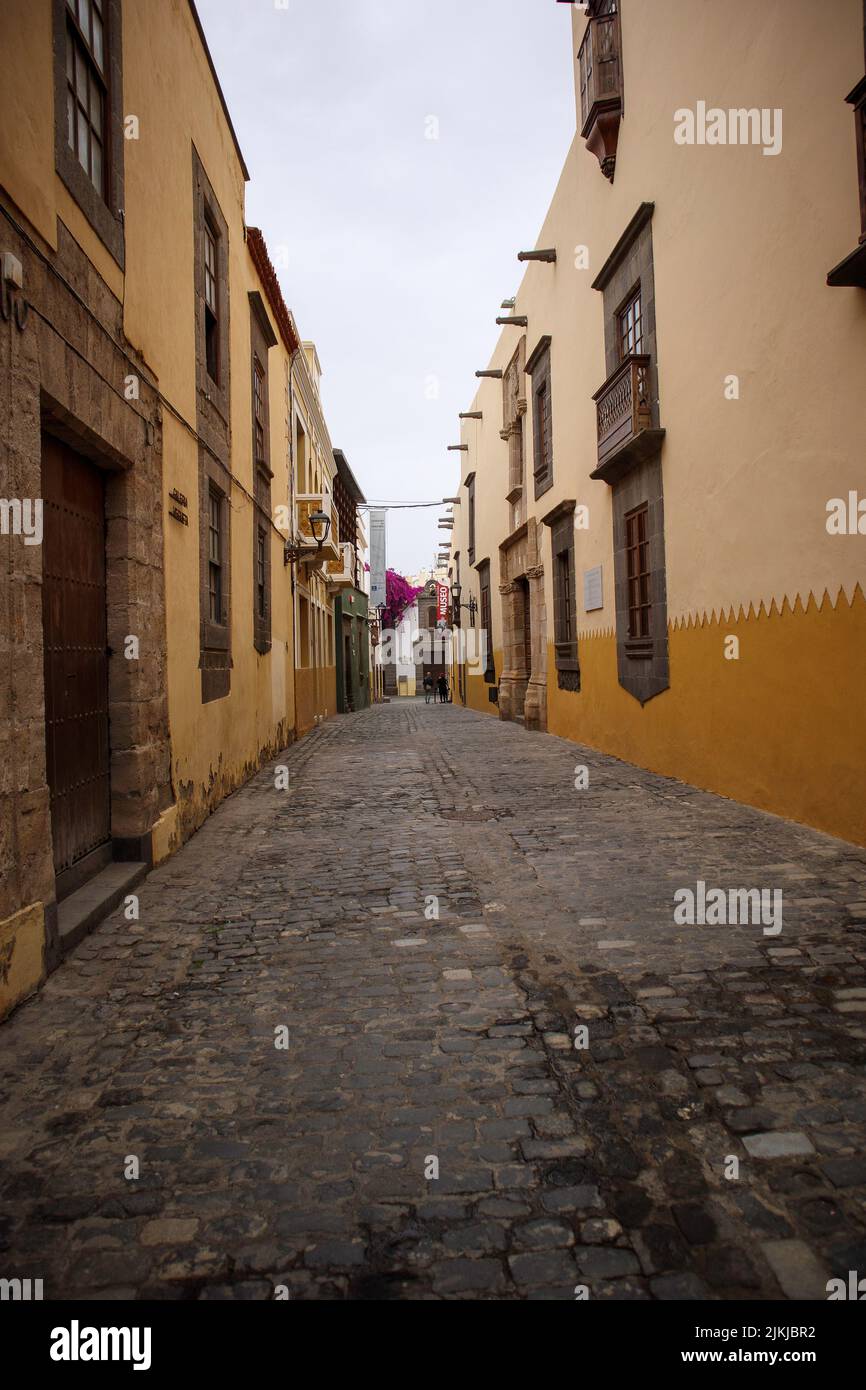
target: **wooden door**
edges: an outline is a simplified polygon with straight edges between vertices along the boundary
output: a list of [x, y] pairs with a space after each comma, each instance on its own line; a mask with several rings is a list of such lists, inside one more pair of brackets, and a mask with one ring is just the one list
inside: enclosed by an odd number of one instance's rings
[[527, 679], [532, 675], [532, 644], [531, 621], [531, 592], [528, 580], [522, 579], [520, 583], [522, 593], [523, 621], [523, 649], [524, 672]]
[[43, 537], [43, 620], [47, 763], [55, 869], [60, 897], [60, 878], [110, 839], [109, 746], [104, 479], [100, 469], [51, 436], [42, 435], [44, 532]]

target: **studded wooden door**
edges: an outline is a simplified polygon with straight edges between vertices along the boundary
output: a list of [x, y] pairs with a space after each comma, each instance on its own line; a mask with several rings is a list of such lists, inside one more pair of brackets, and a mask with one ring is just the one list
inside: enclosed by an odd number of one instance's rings
[[47, 764], [55, 869], [58, 879], [110, 839], [109, 745], [104, 478], [99, 468], [50, 435], [42, 435], [43, 494], [43, 621]]

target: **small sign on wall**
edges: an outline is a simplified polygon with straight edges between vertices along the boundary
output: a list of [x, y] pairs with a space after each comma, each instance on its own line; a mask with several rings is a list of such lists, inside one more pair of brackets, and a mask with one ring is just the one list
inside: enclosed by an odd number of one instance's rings
[[603, 566], [599, 566], [584, 571], [584, 608], [586, 612], [596, 611], [603, 608]]

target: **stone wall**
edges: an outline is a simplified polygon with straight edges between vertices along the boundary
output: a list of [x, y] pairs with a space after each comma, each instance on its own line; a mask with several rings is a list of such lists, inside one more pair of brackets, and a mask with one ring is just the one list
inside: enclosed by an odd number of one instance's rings
[[[111, 828], [115, 857], [150, 859], [150, 829], [172, 798], [166, 696], [162, 502], [161, 410], [151, 375], [123, 338], [122, 308], [61, 222], [56, 255], [45, 251], [20, 228], [12, 210], [0, 212], [4, 246], [23, 262], [23, 290], [17, 293], [30, 306], [22, 328], [13, 317], [0, 322], [0, 495], [6, 498], [41, 498], [41, 432], [54, 434], [105, 471], [111, 769]], [[6, 974], [17, 982], [7, 993], [0, 978], [0, 1013], [32, 989], [57, 958], [56, 917], [49, 797], [46, 771], [42, 623], [42, 550], [12, 534], [0, 537], [0, 653], [4, 672], [0, 678], [0, 928], [24, 909], [37, 910], [24, 916], [30, 953], [34, 919], [43, 920], [41, 974], [23, 981], [12, 966]], [[138, 637], [139, 659], [124, 658], [126, 637]], [[17, 948], [13, 942], [4, 948], [14, 958]]]

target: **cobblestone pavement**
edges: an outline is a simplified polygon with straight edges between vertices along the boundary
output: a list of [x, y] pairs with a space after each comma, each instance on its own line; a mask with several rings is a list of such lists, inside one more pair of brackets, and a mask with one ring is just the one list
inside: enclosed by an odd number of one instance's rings
[[[573, 1298], [579, 1285], [593, 1298], [825, 1298], [827, 1278], [866, 1271], [866, 1075], [866, 852], [563, 741], [456, 708], [403, 701], [332, 721], [286, 752], [291, 788], [277, 791], [271, 766], [230, 799], [184, 849], [140, 886], [140, 921], [115, 913], [2, 1029], [0, 1088], [0, 1274], [44, 1278], [45, 1297], [271, 1298], [279, 1285], [293, 1298]], [[700, 880], [709, 886], [782, 889], [784, 928], [674, 925], [673, 893]], [[424, 918], [427, 895], [439, 897], [440, 920]], [[575, 789], [575, 764], [589, 767], [589, 788]], [[585, 1026], [589, 1047], [575, 1048], [574, 1028]]]

